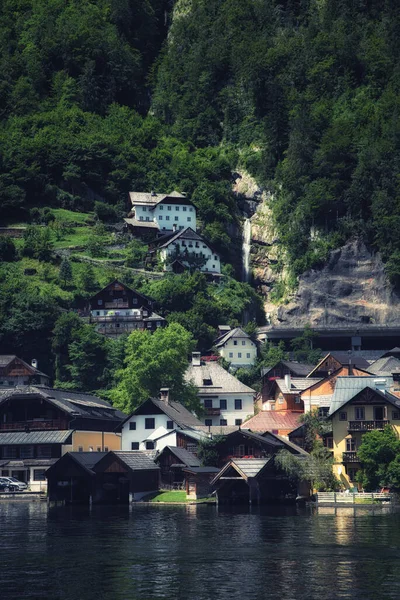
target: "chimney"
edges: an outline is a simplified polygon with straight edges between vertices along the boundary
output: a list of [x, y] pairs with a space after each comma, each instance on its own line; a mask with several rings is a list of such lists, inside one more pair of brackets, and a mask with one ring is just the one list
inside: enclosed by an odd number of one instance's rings
[[160, 388], [160, 399], [167, 404], [169, 404], [169, 388]]
[[201, 353], [199, 352], [192, 352], [192, 366], [201, 366]]
[[38, 363], [37, 359], [32, 359], [31, 362], [31, 366], [35, 369], [39, 368], [38, 367]]
[[291, 387], [291, 375], [289, 374], [285, 374], [284, 379], [286, 388], [287, 387], [290, 391]]
[[152, 197], [156, 196], [156, 192], [153, 190], [151, 190], [151, 196], [154, 196]]
[[380, 378], [378, 379], [374, 379], [374, 383], [375, 389], [382, 391], [385, 391], [386, 387], [386, 379], [384, 378]]

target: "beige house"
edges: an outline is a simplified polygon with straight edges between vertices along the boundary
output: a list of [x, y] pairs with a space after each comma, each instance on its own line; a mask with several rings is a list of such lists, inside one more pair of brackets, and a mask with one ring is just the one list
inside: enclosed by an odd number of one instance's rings
[[214, 344], [220, 355], [229, 362], [230, 362], [232, 367], [238, 368], [243, 367], [250, 367], [255, 363], [257, 356], [257, 345], [251, 340], [250, 336], [239, 327], [227, 331], [228, 332], [217, 338]]

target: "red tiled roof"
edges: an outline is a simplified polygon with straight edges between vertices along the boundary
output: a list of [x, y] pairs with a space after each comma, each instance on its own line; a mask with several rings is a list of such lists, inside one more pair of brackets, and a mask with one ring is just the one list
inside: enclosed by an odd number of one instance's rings
[[260, 431], [293, 430], [297, 428], [300, 424], [300, 417], [302, 413], [287, 411], [260, 411], [259, 413], [241, 425], [243, 429], [250, 429], [253, 431]]

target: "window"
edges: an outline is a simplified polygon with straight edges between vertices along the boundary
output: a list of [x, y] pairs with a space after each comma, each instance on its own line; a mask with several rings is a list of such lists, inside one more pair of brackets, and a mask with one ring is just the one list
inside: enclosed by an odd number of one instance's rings
[[218, 260], [218, 256], [216, 255], [214, 255], [214, 260], [218, 261], [216, 260]]
[[170, 219], [169, 215], [167, 215], [166, 218], [167, 221], [171, 220]]
[[136, 422], [130, 422], [129, 425], [129, 429], [132, 430], [136, 430]]
[[102, 306], [103, 303], [102, 299], [99, 299], [97, 302], [99, 306]]
[[329, 411], [329, 407], [320, 407], [318, 411], [318, 416], [324, 418], [326, 418], [328, 415]]
[[187, 207], [185, 206], [182, 207], [183, 212], [186, 212], [187, 211]]
[[4, 446], [3, 451], [3, 458], [16, 458], [17, 451], [16, 447], [12, 446]]
[[392, 419], [395, 420], [400, 420], [400, 412], [398, 411], [392, 411]]
[[145, 429], [154, 429], [155, 427], [155, 419], [153, 418], [146, 418], [145, 421]]
[[204, 407], [207, 408], [212, 408], [212, 399], [205, 399], [204, 402]]
[[347, 412], [343, 411], [339, 413], [339, 420], [342, 421], [347, 421]]
[[249, 360], [251, 356], [250, 353], [246, 353], [246, 356]]
[[161, 214], [159, 217], [159, 220], [162, 220], [163, 218], [163, 217]]
[[147, 207], [143, 206], [142, 208], [143, 212], [146, 212], [147, 211]]
[[139, 442], [131, 442], [131, 450], [139, 450]]
[[356, 449], [356, 444], [355, 439], [351, 438], [347, 439], [346, 440], [346, 451], [348, 452], [357, 450]]
[[238, 358], [242, 358], [242, 353], [240, 352], [238, 352]]
[[271, 403], [271, 410], [276, 410], [276, 408], [275, 403]]
[[159, 211], [164, 210], [164, 206], [163, 205], [159, 205], [159, 210], [161, 210]]
[[242, 419], [235, 419], [235, 426], [240, 426], [242, 423]]
[[178, 216], [175, 216], [175, 220], [176, 222], [180, 219], [179, 218]]
[[326, 440], [326, 447], [329, 449], [333, 449], [333, 437], [327, 437]]
[[301, 400], [300, 396], [296, 396], [295, 398], [295, 402], [296, 404], [300, 404]]
[[167, 423], [167, 429], [173, 429], [174, 424], [172, 420], [168, 420]]
[[225, 419], [220, 419], [220, 425], [222, 426], [226, 426], [227, 424], [227, 420]]
[[49, 445], [41, 445], [37, 447], [37, 457], [40, 458], [51, 458], [51, 446]]
[[142, 221], [144, 220], [143, 216], [141, 215], [140, 214], [139, 220]]
[[191, 222], [191, 217], [187, 217], [187, 222]]
[[109, 450], [109, 449], [106, 445], [104, 448], [105, 453], [106, 452], [110, 451]]
[[215, 269], [215, 264], [214, 265], [213, 263], [212, 268]]
[[169, 204], [167, 207], [168, 212], [169, 211], [173, 210], [172, 209], [172, 208]]
[[205, 419], [205, 425], [208, 426], [212, 426], [212, 419]]
[[177, 213], [179, 210], [179, 206], [175, 206], [177, 207], [175, 209]]
[[146, 449], [149, 450], [153, 450], [155, 446], [154, 442], [152, 441], [147, 441], [146, 444]]
[[101, 447], [97, 447], [97, 452], [101, 452], [102, 451]]
[[229, 352], [229, 358], [233, 358], [233, 352]]
[[45, 476], [45, 470], [43, 469], [34, 469], [33, 478], [34, 481], [45, 481], [46, 477]]
[[244, 339], [242, 342], [242, 346], [245, 346], [246, 345], [246, 341]]
[[220, 399], [220, 409], [223, 410], [227, 410], [227, 400], [225, 399]]
[[199, 242], [195, 242], [195, 247], [198, 248], [199, 248]]
[[355, 481], [357, 472], [358, 472], [358, 469], [354, 468], [348, 468], [348, 474], [350, 481]]
[[189, 207], [189, 211], [192, 212], [193, 212], [193, 207]]
[[242, 410], [242, 400], [240, 399], [235, 399], [235, 410]]
[[83, 446], [79, 446], [78, 448], [78, 452], [83, 452]]
[[234, 346], [237, 346], [237, 340], [233, 340], [235, 341], [233, 342]]
[[281, 404], [285, 403], [284, 402], [284, 399], [281, 395], [278, 399], [278, 403]]
[[25, 446], [21, 446], [20, 451], [20, 458], [22, 459], [29, 458], [33, 458], [33, 446], [27, 445]]
[[365, 420], [365, 411], [364, 407], [355, 407], [355, 420]]
[[207, 247], [204, 243], [202, 247], [204, 248], [202, 249], [207, 249]]

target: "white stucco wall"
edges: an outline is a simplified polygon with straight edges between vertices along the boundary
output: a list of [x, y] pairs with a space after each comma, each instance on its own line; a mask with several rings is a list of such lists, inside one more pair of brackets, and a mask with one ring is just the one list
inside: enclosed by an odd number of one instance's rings
[[234, 339], [229, 339], [223, 346], [219, 348], [219, 354], [232, 364], [232, 366], [243, 367], [249, 367], [253, 365], [257, 356], [257, 348], [254, 342], [253, 342], [248, 338], [236, 338]]
[[[121, 441], [121, 450], [127, 451], [132, 449], [131, 442], [139, 442], [139, 450], [145, 450], [146, 448], [145, 439], [153, 439], [159, 435], [162, 435], [168, 431], [166, 422], [171, 420], [164, 414], [156, 414], [154, 415], [133, 415], [130, 420], [125, 423], [122, 428]], [[154, 429], [145, 429], [145, 418], [155, 418], [155, 425]], [[130, 423], [135, 421], [136, 425], [136, 430], [130, 430]], [[159, 444], [155, 443], [155, 449], [159, 449]], [[173, 429], [177, 425], [173, 422]]]
[[158, 204], [154, 209], [150, 206], [134, 205], [133, 208], [135, 212], [135, 218], [139, 221], [155, 222], [161, 230], [172, 230], [174, 223], [178, 229], [184, 229], [190, 226], [195, 232], [197, 227], [196, 216], [196, 211], [194, 207], [186, 204]]
[[[220, 260], [219, 256], [213, 252], [209, 246], [205, 242], [179, 239], [160, 251], [160, 258], [164, 263], [169, 255], [174, 255], [177, 245], [182, 254], [187, 249], [189, 253], [199, 254], [199, 257], [202, 253], [207, 259], [206, 263], [201, 267], [200, 271], [209, 272], [220, 273], [221, 269]], [[166, 270], [170, 270], [172, 268], [168, 265], [166, 265]], [[182, 256], [181, 260], [184, 262]]]
[[[254, 415], [254, 398], [252, 394], [237, 393], [233, 395], [227, 394], [214, 395], [212, 399], [212, 409], [220, 409], [220, 410], [220, 415], [214, 416], [210, 415], [206, 415], [201, 419], [204, 424], [217, 425], [215, 426], [221, 425], [220, 420], [227, 420], [226, 426], [234, 426], [237, 419], [241, 419], [243, 423], [248, 415]], [[235, 409], [235, 399], [242, 399], [242, 410]], [[226, 400], [226, 410], [220, 408], [221, 404], [220, 400]], [[210, 399], [206, 396], [200, 396], [200, 400], [204, 406], [204, 399]], [[213, 422], [208, 423], [209, 420]]]

